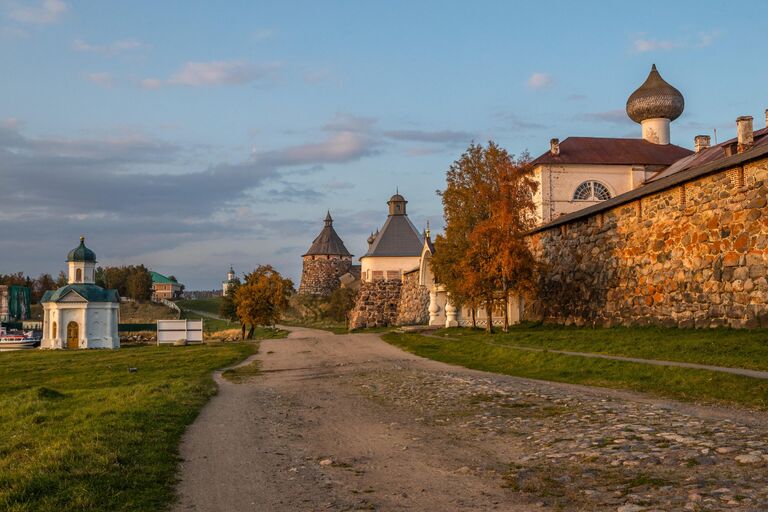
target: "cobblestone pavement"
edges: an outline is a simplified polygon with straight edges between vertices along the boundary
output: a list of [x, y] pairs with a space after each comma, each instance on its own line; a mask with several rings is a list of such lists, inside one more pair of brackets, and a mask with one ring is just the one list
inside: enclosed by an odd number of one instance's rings
[[612, 390], [543, 382], [478, 372], [422, 359], [389, 346], [372, 334], [336, 336], [303, 329], [291, 334], [291, 339], [263, 341], [259, 355], [265, 373], [242, 385], [222, 383], [221, 392], [203, 412], [182, 443], [183, 463], [180, 510], [379, 510], [640, 511], [717, 510], [768, 511], [768, 421], [765, 414], [736, 409], [697, 406]]
[[768, 427], [762, 415], [751, 416], [743, 412], [681, 406], [652, 400], [639, 400], [622, 393], [617, 396], [576, 387], [553, 385], [525, 380], [449, 371], [438, 372], [403, 368], [371, 371], [350, 378], [370, 398], [413, 412], [416, 420], [457, 440], [517, 446], [522, 455], [512, 460], [504, 477], [510, 489], [540, 497], [542, 504], [562, 507], [567, 510], [618, 510], [626, 512], [644, 510], [768, 510]]

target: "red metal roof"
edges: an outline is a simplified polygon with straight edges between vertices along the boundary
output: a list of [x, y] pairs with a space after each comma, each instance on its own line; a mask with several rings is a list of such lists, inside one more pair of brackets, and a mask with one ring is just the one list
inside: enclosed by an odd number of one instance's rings
[[[648, 182], [654, 181], [690, 168], [699, 166], [713, 162], [728, 157], [723, 148], [737, 143], [737, 139], [733, 138], [716, 145], [692, 154], [685, 158], [680, 160], [669, 167], [660, 171], [649, 179]], [[754, 142], [754, 146], [759, 146], [768, 145], [768, 127], [753, 132]]]
[[553, 155], [548, 151], [537, 158], [532, 162], [534, 166], [544, 164], [588, 164], [611, 165], [669, 165], [693, 153], [691, 150], [671, 144], [665, 145], [656, 144], [640, 139], [618, 138], [580, 137], [569, 137], [560, 143], [560, 155]]

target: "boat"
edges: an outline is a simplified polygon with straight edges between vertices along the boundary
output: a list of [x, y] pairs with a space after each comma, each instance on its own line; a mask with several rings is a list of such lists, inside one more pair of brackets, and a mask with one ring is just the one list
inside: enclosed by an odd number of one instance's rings
[[40, 343], [41, 339], [37, 336], [35, 336], [33, 331], [29, 331], [16, 334], [7, 332], [6, 328], [0, 326], [0, 352], [5, 351], [31, 349], [36, 348]]

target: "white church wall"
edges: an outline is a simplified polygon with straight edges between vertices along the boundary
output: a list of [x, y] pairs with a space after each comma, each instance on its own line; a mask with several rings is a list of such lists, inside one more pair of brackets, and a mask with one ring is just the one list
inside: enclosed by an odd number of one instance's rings
[[641, 184], [637, 169], [630, 165], [603, 165], [566, 164], [562, 165], [539, 165], [534, 170], [534, 177], [540, 185], [539, 189], [534, 196], [537, 217], [541, 223], [553, 220], [562, 215], [583, 209], [601, 201], [578, 201], [573, 199], [573, 195], [579, 185], [586, 181], [597, 181], [605, 185], [613, 197], [633, 189]]
[[420, 256], [397, 257], [365, 257], [361, 259], [361, 280], [366, 281], [370, 281], [374, 280], [374, 276], [373, 272], [383, 272], [383, 278], [387, 280], [387, 272], [400, 272], [396, 279], [400, 279], [403, 272], [412, 270], [419, 267], [420, 261]]

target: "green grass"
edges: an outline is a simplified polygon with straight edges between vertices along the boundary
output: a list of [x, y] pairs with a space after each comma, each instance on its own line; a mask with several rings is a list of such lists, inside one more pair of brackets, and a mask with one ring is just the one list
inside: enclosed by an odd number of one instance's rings
[[213, 333], [221, 331], [235, 329], [239, 330], [241, 326], [239, 322], [231, 322], [224, 320], [216, 319], [194, 313], [188, 310], [182, 310], [182, 318], [193, 320], [202, 319], [204, 320], [203, 327], [205, 333]]
[[446, 329], [438, 331], [437, 335], [460, 338], [466, 340], [481, 341], [547, 349], [563, 350], [642, 358], [685, 362], [768, 371], [768, 329], [742, 330], [724, 329], [627, 328], [623, 327], [597, 329], [540, 325], [511, 326], [509, 333], [498, 333], [490, 336], [479, 330], [465, 329]]
[[491, 345], [468, 338], [442, 340], [415, 334], [388, 333], [382, 337], [385, 341], [421, 356], [448, 363], [491, 372], [537, 379], [630, 390], [684, 400], [744, 405], [764, 409], [768, 409], [768, 380], [757, 379], [729, 374], [682, 368], [657, 366], [635, 363], [557, 354], [550, 352], [534, 352]]
[[323, 330], [331, 332], [335, 334], [346, 334], [350, 332], [343, 322], [338, 322], [331, 320], [315, 320], [301, 319], [292, 317], [282, 319], [280, 323], [283, 325], [298, 327], [302, 327]]
[[211, 297], [213, 298], [180, 300], [175, 303], [182, 309], [191, 309], [219, 316], [220, 306], [222, 299], [221, 297]]
[[261, 365], [259, 360], [255, 360], [248, 364], [228, 369], [222, 372], [222, 377], [234, 383], [241, 383], [247, 381], [261, 373]]
[[[200, 409], [216, 391], [210, 372], [242, 360], [253, 352], [254, 345], [236, 343], [213, 346], [163, 347], [136, 347], [110, 351], [31, 351], [0, 354], [0, 511], [154, 511], [166, 509], [173, 500], [178, 458], [177, 447], [186, 426], [194, 420]], [[137, 367], [137, 373], [128, 373], [128, 367]]]

